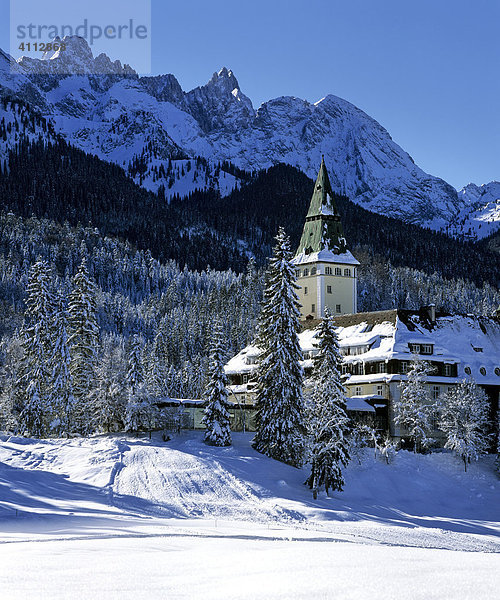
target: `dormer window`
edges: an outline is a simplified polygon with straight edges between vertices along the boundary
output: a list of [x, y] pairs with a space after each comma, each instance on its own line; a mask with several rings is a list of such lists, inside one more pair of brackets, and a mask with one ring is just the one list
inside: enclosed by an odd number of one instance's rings
[[480, 374], [484, 376], [486, 376], [487, 373], [485, 367], [481, 367], [479, 370]]
[[471, 374], [471, 368], [468, 366], [467, 365], [464, 369], [465, 374], [470, 376]]
[[420, 344], [409, 343], [409, 348], [410, 352], [418, 354], [420, 354]]
[[474, 351], [479, 353], [482, 352], [483, 352], [483, 348], [481, 347], [473, 347], [473, 349]]
[[421, 347], [421, 354], [426, 355], [432, 355], [433, 353], [433, 345], [431, 344], [422, 344]]

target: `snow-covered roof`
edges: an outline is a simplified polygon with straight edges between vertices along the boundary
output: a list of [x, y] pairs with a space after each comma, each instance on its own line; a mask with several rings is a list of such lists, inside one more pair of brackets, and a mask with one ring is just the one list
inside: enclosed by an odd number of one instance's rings
[[347, 250], [346, 252], [338, 254], [335, 253], [330, 250], [321, 250], [321, 251], [308, 254], [303, 252], [293, 258], [291, 262], [295, 265], [312, 263], [317, 262], [322, 262], [355, 265], [360, 265], [359, 261], [355, 259], [351, 252]]
[[[467, 315], [438, 316], [434, 324], [416, 312], [399, 310], [343, 316], [335, 319], [335, 323], [345, 325], [336, 327], [341, 348], [357, 349], [367, 347], [365, 352], [344, 356], [344, 361], [348, 363], [388, 361], [393, 359], [402, 360], [411, 360], [412, 356], [409, 344], [426, 344], [434, 346], [432, 355], [422, 355], [424, 360], [458, 365], [458, 379], [471, 375], [479, 384], [490, 385], [500, 385], [500, 322], [493, 318]], [[248, 346], [228, 362], [225, 368], [227, 374], [240, 373], [251, 373], [255, 368], [259, 350], [256, 346]], [[317, 328], [303, 330], [299, 335], [299, 342], [305, 358], [303, 366], [307, 367], [313, 365], [308, 353], [317, 349]], [[349, 381], [373, 380], [378, 375], [352, 375]], [[380, 374], [380, 380], [387, 379], [387, 375]], [[465, 368], [470, 369], [470, 373], [465, 372]], [[447, 378], [450, 383], [455, 380]]]
[[364, 397], [354, 396], [346, 399], [347, 411], [367, 412], [376, 413], [375, 408], [369, 404]]

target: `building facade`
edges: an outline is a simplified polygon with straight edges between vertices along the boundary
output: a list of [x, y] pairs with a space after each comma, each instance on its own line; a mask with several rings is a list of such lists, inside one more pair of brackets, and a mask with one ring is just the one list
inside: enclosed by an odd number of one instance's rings
[[299, 301], [301, 305], [301, 319], [314, 319], [323, 317], [327, 308], [331, 315], [353, 314], [357, 312], [357, 270], [359, 263], [347, 248], [340, 216], [335, 201], [324, 160], [322, 160], [297, 252], [292, 262], [296, 268]]
[[[463, 315], [436, 314], [434, 307], [427, 307], [418, 311], [394, 310], [339, 316], [334, 318], [343, 360], [342, 369], [344, 384], [347, 390], [347, 410], [357, 420], [370, 420], [379, 430], [388, 431], [395, 439], [404, 438], [406, 433], [394, 424], [394, 405], [400, 398], [401, 384], [407, 380], [406, 373], [415, 354], [428, 363], [432, 371], [425, 383], [433, 401], [438, 404], [441, 396], [464, 378], [471, 378], [485, 390], [490, 402], [490, 420], [493, 428], [498, 429], [497, 417], [500, 397], [500, 322], [498, 318]], [[249, 345], [227, 363], [225, 369], [229, 379], [232, 400], [236, 407], [243, 405], [251, 415], [254, 401], [252, 375], [257, 365], [259, 349]], [[307, 376], [311, 373], [314, 356], [318, 353], [317, 320], [303, 322], [303, 329], [299, 336], [307, 387]], [[433, 437], [440, 439], [436, 416]]]

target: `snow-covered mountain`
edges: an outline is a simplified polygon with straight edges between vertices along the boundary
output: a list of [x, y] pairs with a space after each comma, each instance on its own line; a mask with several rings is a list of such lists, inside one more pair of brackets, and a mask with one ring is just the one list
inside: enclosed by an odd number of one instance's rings
[[[185, 93], [174, 76], [139, 77], [132, 68], [101, 54], [95, 59], [85, 39], [73, 37], [64, 39], [67, 49], [39, 59], [23, 58], [15, 63], [4, 53], [0, 54], [0, 94], [18, 96], [34, 105], [54, 122], [55, 127], [72, 145], [128, 168], [138, 183], [154, 191], [163, 184], [168, 195], [183, 195], [197, 188], [215, 187], [225, 195], [241, 182], [233, 169], [217, 168], [218, 163], [228, 162], [247, 171], [259, 170], [280, 162], [290, 163], [312, 177], [316, 175], [321, 156], [325, 156], [334, 189], [370, 210], [437, 229], [446, 228], [459, 221], [481, 221], [489, 213], [496, 222], [487, 229], [492, 231], [500, 222], [488, 208], [483, 210], [469, 185], [459, 193], [443, 180], [426, 173], [416, 165], [411, 157], [394, 142], [389, 134], [380, 124], [349, 102], [330, 94], [314, 104], [294, 97], [282, 97], [265, 102], [257, 110], [242, 92], [234, 74], [224, 67], [205, 85]], [[186, 169], [186, 161], [202, 157], [193, 169]], [[481, 237], [487, 230], [475, 227], [474, 231]], [[449, 229], [457, 234], [465, 230], [453, 226]]]
[[449, 232], [453, 235], [468, 237], [472, 239], [476, 239], [485, 237], [500, 229], [500, 182], [494, 181], [480, 186], [473, 184], [469, 184], [462, 189], [459, 193], [459, 197], [464, 201], [464, 208], [450, 224]]

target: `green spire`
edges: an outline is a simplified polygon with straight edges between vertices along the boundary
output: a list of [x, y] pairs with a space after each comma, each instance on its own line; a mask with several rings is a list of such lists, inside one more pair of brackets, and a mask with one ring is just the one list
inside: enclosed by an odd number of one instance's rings
[[329, 250], [337, 254], [345, 252], [346, 246], [340, 216], [334, 198], [323, 156], [314, 189], [301, 238], [296, 255], [313, 253], [323, 250]]

